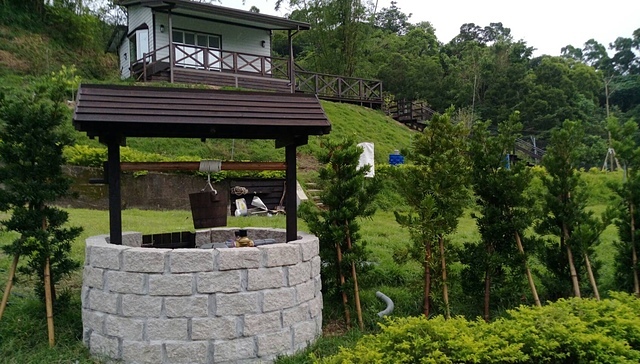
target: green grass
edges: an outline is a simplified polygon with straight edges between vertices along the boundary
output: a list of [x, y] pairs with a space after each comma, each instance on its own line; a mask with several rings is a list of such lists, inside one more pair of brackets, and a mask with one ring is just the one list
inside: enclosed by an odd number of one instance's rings
[[[33, 298], [30, 280], [19, 282], [13, 291], [19, 295], [12, 295], [11, 302], [0, 324], [0, 358], [13, 358], [7, 363], [75, 363], [94, 363], [80, 342], [81, 328], [79, 292], [81, 285], [81, 272], [76, 272], [63, 282], [72, 296], [69, 305], [56, 313], [56, 334], [59, 342], [53, 350], [47, 347], [46, 325], [42, 305]], [[398, 266], [391, 259], [394, 251], [411, 243], [408, 232], [396, 223], [392, 211], [378, 211], [374, 217], [362, 221], [362, 235], [370, 252], [371, 269], [361, 280], [362, 302], [367, 330], [376, 330], [377, 312], [384, 309], [384, 304], [375, 297], [375, 291], [379, 290], [391, 297], [396, 305], [395, 316], [416, 315], [421, 312], [421, 266], [414, 262]], [[192, 220], [190, 211], [162, 211], [124, 210], [123, 215], [123, 230], [151, 233], [192, 230]], [[72, 254], [75, 259], [82, 261], [84, 257], [84, 238], [108, 232], [108, 212], [104, 211], [81, 209], [68, 209], [71, 225], [81, 226], [85, 229], [81, 237], [74, 243]], [[324, 337], [308, 351], [294, 357], [281, 359], [278, 363], [305, 363], [311, 351], [318, 356], [326, 356], [335, 353], [338, 345], [352, 346], [362, 333], [355, 331], [344, 335]], [[613, 281], [611, 268], [613, 256], [611, 241], [617, 237], [615, 227], [609, 227], [603, 236], [602, 243], [596, 248], [597, 259], [601, 261], [600, 282], [603, 287], [610, 286]], [[229, 217], [228, 226], [243, 227], [270, 227], [283, 228], [286, 224], [284, 216], [267, 217]], [[460, 244], [465, 241], [477, 240], [479, 236], [474, 222], [468, 211], [461, 220], [457, 231], [451, 238], [452, 244]], [[340, 322], [341, 308], [326, 305], [324, 315], [326, 324], [335, 325]], [[11, 258], [0, 253], [0, 283], [3, 290]], [[8, 243], [15, 235], [0, 231], [0, 245]], [[593, 211], [602, 211], [605, 205], [594, 205]], [[303, 221], [299, 221], [299, 230], [308, 229]], [[325, 332], [334, 332], [330, 326]], [[336, 332], [342, 333], [340, 327]]]

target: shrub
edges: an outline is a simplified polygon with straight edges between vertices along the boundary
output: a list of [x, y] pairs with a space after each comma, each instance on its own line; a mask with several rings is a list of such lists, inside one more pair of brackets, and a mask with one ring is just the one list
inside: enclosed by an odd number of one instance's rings
[[446, 320], [440, 316], [428, 320], [424, 316], [392, 319], [381, 325], [380, 334], [364, 336], [353, 349], [343, 349], [336, 355], [315, 361], [321, 363], [523, 363], [638, 363], [640, 359], [640, 301], [625, 293], [611, 293], [612, 299], [600, 301], [576, 298], [559, 301], [540, 308], [523, 306], [509, 311], [505, 317], [492, 323], [480, 321], [468, 321], [462, 318]]

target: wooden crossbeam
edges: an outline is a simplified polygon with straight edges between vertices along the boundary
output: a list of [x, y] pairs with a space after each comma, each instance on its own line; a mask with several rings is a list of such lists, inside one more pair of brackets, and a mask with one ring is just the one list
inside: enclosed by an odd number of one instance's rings
[[[121, 162], [120, 167], [121, 171], [140, 171], [144, 170], [149, 171], [163, 172], [174, 171], [198, 171], [200, 167], [200, 162]], [[253, 171], [276, 170], [286, 171], [286, 163], [282, 162], [241, 162], [223, 161], [221, 164], [221, 170], [238, 170]]]

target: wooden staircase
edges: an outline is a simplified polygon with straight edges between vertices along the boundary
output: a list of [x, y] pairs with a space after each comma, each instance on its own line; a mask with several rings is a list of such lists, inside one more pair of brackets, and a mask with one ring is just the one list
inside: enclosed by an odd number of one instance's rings
[[535, 164], [539, 164], [546, 151], [535, 144], [535, 139], [532, 139], [532, 141], [527, 141], [526, 139], [518, 138], [514, 144], [514, 150], [515, 154], [520, 156], [521, 159], [530, 160]]
[[324, 205], [321, 200], [320, 195], [322, 192], [322, 190], [318, 188], [317, 184], [309, 182], [310, 183], [306, 183], [306, 191], [308, 195], [308, 196], [316, 205], [316, 206], [323, 210], [324, 206]]
[[395, 120], [406, 125], [411, 128], [416, 130], [423, 131], [426, 125], [426, 122], [430, 120], [436, 112], [428, 106], [426, 102], [420, 101], [409, 101], [403, 100], [394, 102], [385, 110], [387, 114]]
[[[435, 113], [425, 102], [419, 101], [409, 101], [404, 100], [391, 103], [384, 111], [387, 115], [411, 128], [422, 132], [426, 126], [428, 121], [432, 118]], [[514, 142], [514, 154], [520, 159], [527, 160], [534, 164], [539, 164], [545, 153], [544, 149], [538, 147], [535, 143], [535, 137], [530, 140], [519, 138]]]

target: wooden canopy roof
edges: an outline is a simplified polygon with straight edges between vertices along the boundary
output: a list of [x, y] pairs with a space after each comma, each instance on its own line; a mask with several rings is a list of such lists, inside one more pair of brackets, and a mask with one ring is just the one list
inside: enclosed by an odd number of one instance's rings
[[[122, 228], [120, 178], [120, 144], [128, 137], [220, 138], [256, 139], [276, 139], [276, 147], [285, 147], [286, 181], [286, 196], [296, 196], [296, 146], [306, 144], [309, 135], [321, 135], [330, 133], [331, 126], [316, 96], [304, 94], [244, 92], [202, 89], [101, 85], [80, 85], [73, 122], [76, 129], [85, 132], [91, 137], [98, 137], [107, 145], [108, 153], [106, 177], [109, 189], [110, 242], [114, 244], [122, 244]], [[296, 198], [287, 198], [285, 205], [287, 213], [286, 221], [287, 241], [297, 240]]]
[[307, 94], [271, 93], [182, 88], [127, 86], [99, 85], [81, 85], [78, 92], [77, 104], [73, 118], [74, 125], [77, 130], [85, 132], [91, 137], [111, 135], [125, 137], [225, 138], [289, 140], [293, 138], [329, 134], [331, 126], [316, 96]]

